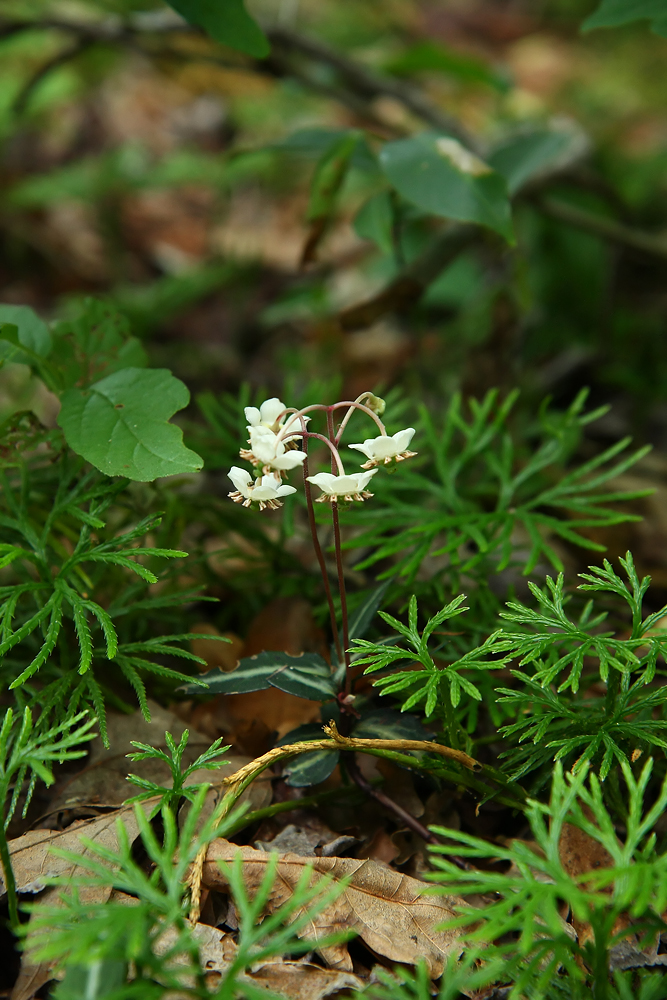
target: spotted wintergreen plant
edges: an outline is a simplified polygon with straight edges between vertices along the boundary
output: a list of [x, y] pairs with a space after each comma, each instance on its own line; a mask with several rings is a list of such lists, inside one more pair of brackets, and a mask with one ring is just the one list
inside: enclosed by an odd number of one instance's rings
[[[317, 403], [300, 408], [287, 406], [276, 397], [264, 401], [260, 406], [244, 406], [249, 447], [239, 449], [240, 457], [251, 464], [257, 475], [254, 481], [248, 470], [233, 466], [228, 474], [235, 488], [228, 496], [248, 509], [256, 503], [260, 511], [281, 508], [283, 498], [298, 491], [282, 481], [290, 472], [301, 469], [311, 538], [321, 573], [329, 611], [333, 644], [331, 663], [317, 653], [306, 653], [297, 657], [278, 651], [268, 651], [242, 659], [233, 672], [214, 670], [201, 677], [212, 693], [245, 693], [273, 687], [300, 697], [323, 702], [326, 722], [338, 714], [341, 728], [347, 734], [358, 728], [359, 713], [354, 707], [355, 678], [349, 643], [366, 627], [379, 606], [386, 588], [382, 586], [360, 607], [361, 614], [349, 617], [343, 568], [339, 508], [372, 500], [373, 494], [368, 487], [381, 468], [390, 472], [417, 453], [407, 450], [415, 431], [412, 427], [389, 436], [382, 418], [386, 401], [366, 391], [355, 400], [343, 400], [330, 405]], [[331, 512], [339, 598], [340, 622], [337, 614], [324, 555], [318, 535], [314, 503], [327, 503]], [[361, 472], [346, 472], [341, 453], [342, 439], [352, 417], [358, 415], [372, 420], [376, 436], [348, 446], [365, 457]], [[313, 760], [289, 774], [290, 783], [303, 785], [326, 779], [336, 765], [336, 754], [327, 754], [323, 760]], [[414, 725], [394, 718], [395, 732], [390, 733], [385, 712], [381, 733], [373, 730], [375, 715], [363, 718], [364, 736], [417, 736]], [[331, 470], [310, 474], [308, 446], [324, 445]], [[288, 734], [288, 741], [320, 737], [319, 726], [306, 726]], [[324, 418], [321, 432], [313, 428], [317, 417]], [[312, 486], [321, 491], [313, 500]], [[194, 687], [187, 687], [187, 693], [197, 693]]]

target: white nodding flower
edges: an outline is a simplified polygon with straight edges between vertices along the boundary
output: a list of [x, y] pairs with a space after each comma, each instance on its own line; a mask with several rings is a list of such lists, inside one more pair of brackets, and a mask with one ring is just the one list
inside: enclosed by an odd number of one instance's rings
[[262, 425], [250, 425], [248, 429], [250, 434], [249, 443], [251, 449], [241, 449], [240, 454], [242, 458], [249, 460], [252, 464], [262, 466], [263, 470], [288, 471], [301, 465], [306, 457], [306, 453], [286, 446], [272, 430]]
[[254, 484], [249, 471], [233, 466], [227, 474], [236, 489], [228, 494], [230, 498], [246, 507], [250, 507], [253, 501], [258, 502], [260, 511], [266, 508], [275, 509], [282, 506], [279, 498], [297, 492], [294, 487], [281, 484], [280, 480], [273, 475], [266, 475], [257, 479]]
[[334, 475], [330, 473], [321, 473], [307, 477], [308, 481], [319, 487], [322, 491], [316, 502], [335, 502], [341, 497], [347, 501], [357, 500], [362, 501], [374, 495], [365, 489], [372, 477], [378, 470], [374, 469], [365, 473], [357, 473], [350, 475]]
[[284, 403], [276, 397], [272, 397], [261, 404], [260, 408], [249, 406], [244, 408], [244, 413], [249, 425], [253, 427], [261, 426], [275, 431], [281, 426], [284, 421], [284, 417], [279, 422], [279, 417], [285, 411], [286, 407]]
[[367, 461], [363, 464], [361, 468], [369, 469], [382, 464], [386, 465], [392, 462], [399, 462], [416, 455], [418, 453], [407, 450], [415, 431], [415, 428], [407, 428], [391, 436], [383, 435], [373, 438], [366, 439], [363, 443], [348, 444], [349, 448], [359, 451], [367, 457]]

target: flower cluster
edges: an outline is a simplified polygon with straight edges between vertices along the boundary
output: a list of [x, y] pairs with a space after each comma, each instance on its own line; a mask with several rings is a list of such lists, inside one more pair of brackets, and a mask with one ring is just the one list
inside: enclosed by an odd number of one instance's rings
[[[342, 402], [330, 407], [318, 404], [299, 410], [290, 409], [277, 397], [266, 400], [260, 407], [246, 407], [244, 411], [247, 420], [248, 448], [240, 448], [240, 457], [250, 462], [261, 474], [254, 480], [248, 471], [234, 466], [228, 474], [236, 489], [228, 494], [231, 499], [247, 507], [257, 501], [261, 510], [267, 507], [273, 510], [281, 505], [280, 498], [296, 492], [295, 488], [283, 483], [283, 477], [290, 471], [303, 465], [308, 455], [297, 447], [303, 439], [312, 437], [327, 443], [332, 455], [332, 467], [336, 467], [338, 474], [327, 472], [304, 476], [306, 480], [321, 489], [317, 502], [363, 501], [374, 496], [366, 488], [380, 466], [401, 462], [417, 453], [407, 450], [415, 431], [411, 427], [389, 436], [377, 414], [384, 410], [384, 402], [370, 393], [365, 393], [353, 402]], [[365, 472], [349, 474], [345, 472], [338, 448], [340, 438], [347, 421], [356, 408], [373, 418], [381, 433], [377, 436], [348, 446], [364, 455], [367, 460], [362, 466]], [[306, 427], [311, 418], [305, 414], [307, 410], [323, 410], [330, 414], [338, 408], [348, 408], [336, 436], [327, 437], [310, 431]]]

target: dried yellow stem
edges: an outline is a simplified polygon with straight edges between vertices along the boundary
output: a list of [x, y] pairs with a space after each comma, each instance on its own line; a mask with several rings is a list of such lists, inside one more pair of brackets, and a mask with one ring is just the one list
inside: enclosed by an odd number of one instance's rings
[[[229, 789], [215, 810], [214, 821], [219, 822], [231, 809], [244, 789], [263, 771], [275, 763], [296, 755], [320, 750], [333, 751], [373, 752], [378, 751], [420, 751], [438, 755], [456, 761], [470, 770], [477, 771], [483, 769], [480, 763], [465, 753], [431, 741], [405, 740], [360, 739], [341, 735], [333, 721], [322, 728], [328, 738], [320, 740], [299, 742], [275, 748], [241, 768], [233, 774], [223, 779], [222, 784]], [[190, 921], [194, 924], [198, 921], [200, 913], [202, 872], [207, 850], [206, 844], [198, 852], [191, 870], [188, 881], [191, 891]]]

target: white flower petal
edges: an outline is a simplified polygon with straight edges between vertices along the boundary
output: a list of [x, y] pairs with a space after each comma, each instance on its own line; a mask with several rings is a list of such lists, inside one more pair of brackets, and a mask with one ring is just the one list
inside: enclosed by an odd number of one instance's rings
[[366, 439], [363, 443], [351, 444], [347, 447], [360, 451], [371, 461], [379, 461], [397, 456], [403, 453], [407, 448], [415, 432], [415, 428], [407, 428], [391, 436], [381, 435], [374, 438]]
[[332, 494], [336, 493], [335, 486], [340, 478], [330, 473], [319, 473], [315, 475], [307, 477], [307, 480], [320, 488], [324, 493]]
[[295, 450], [289, 450], [282, 454], [272, 459], [270, 463], [272, 467], [277, 470], [286, 471], [293, 469], [301, 465], [306, 457], [306, 453]]
[[276, 496], [280, 497], [289, 495], [297, 492], [296, 488], [287, 484], [285, 484], [277, 488]]
[[244, 413], [249, 425], [259, 425], [261, 417], [260, 412], [258, 408], [252, 406], [244, 407]]
[[407, 450], [415, 433], [415, 429], [410, 427], [398, 432], [392, 436], [397, 445], [398, 453], [400, 453]]
[[267, 475], [258, 480], [253, 490], [253, 499], [259, 501], [265, 501], [277, 499], [278, 497], [288, 495], [296, 491], [294, 487], [283, 485], [272, 475]]
[[347, 446], [350, 448], [359, 451], [367, 457], [367, 459], [372, 460], [374, 456], [372, 450], [368, 446], [369, 442], [373, 443], [371, 438], [363, 443], [354, 443]]
[[236, 489], [247, 499], [250, 495], [250, 485], [252, 481], [252, 477], [247, 470], [236, 467], [232, 467], [228, 473], [228, 477], [232, 482]]
[[374, 469], [368, 472], [349, 475], [338, 476], [328, 473], [320, 473], [311, 477], [307, 477], [309, 481], [318, 486], [327, 495], [341, 495], [359, 493], [363, 491], [372, 477], [378, 470]]
[[286, 408], [284, 403], [276, 397], [272, 397], [260, 405], [260, 422], [267, 427], [272, 427]]

